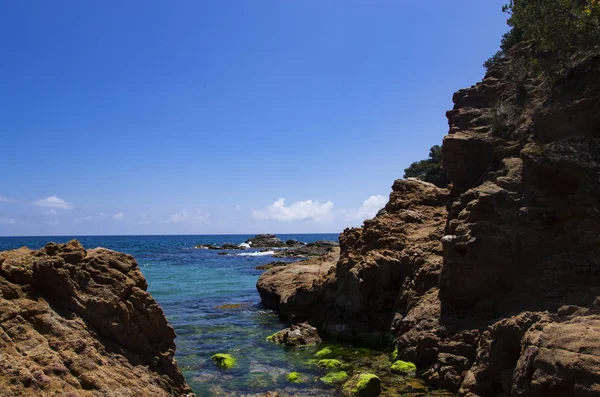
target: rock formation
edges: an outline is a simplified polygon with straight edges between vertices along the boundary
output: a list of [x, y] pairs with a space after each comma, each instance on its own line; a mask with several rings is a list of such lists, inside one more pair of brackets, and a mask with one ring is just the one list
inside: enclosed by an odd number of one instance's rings
[[294, 248], [279, 250], [273, 254], [273, 257], [283, 258], [287, 257], [292, 258], [306, 258], [319, 256], [323, 255], [328, 252], [335, 247], [339, 247], [339, 243], [334, 241], [320, 240], [302, 245], [298, 245]]
[[48, 244], [36, 252], [25, 248], [0, 253], [0, 396], [26, 396], [53, 395], [76, 396], [187, 396], [191, 392], [173, 358], [175, 350], [175, 332], [168, 323], [161, 308], [146, 291], [147, 283], [132, 256], [100, 248], [87, 251], [75, 240], [65, 244]]
[[[299, 263], [264, 273], [258, 285], [265, 304], [279, 309], [292, 320], [307, 320], [322, 331], [344, 338], [382, 344], [391, 337], [399, 359], [417, 363], [418, 374], [432, 384], [458, 391], [462, 396], [600, 396], [600, 170], [600, 55], [592, 54], [579, 58], [558, 77], [543, 80], [522, 65], [527, 46], [517, 46], [511, 54], [490, 70], [482, 82], [454, 94], [454, 108], [447, 113], [450, 130], [443, 143], [443, 167], [452, 183], [449, 191], [415, 180], [396, 180], [386, 208], [361, 228], [347, 229], [340, 235], [341, 252], [339, 261], [326, 274], [310, 280], [292, 276]], [[287, 279], [274, 277], [276, 272], [286, 272]], [[301, 286], [299, 294], [292, 291], [295, 285]]]
[[276, 236], [272, 234], [259, 234], [252, 238], [248, 239], [245, 243], [250, 245], [253, 248], [266, 248], [283, 247], [287, 245], [284, 242]]

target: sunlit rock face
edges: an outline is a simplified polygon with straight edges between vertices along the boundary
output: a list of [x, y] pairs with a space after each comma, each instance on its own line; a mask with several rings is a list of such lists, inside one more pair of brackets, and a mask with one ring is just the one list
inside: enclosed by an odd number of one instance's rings
[[147, 291], [147, 283], [132, 256], [100, 248], [86, 250], [75, 240], [65, 244], [49, 244], [36, 252], [25, 248], [0, 253], [0, 395], [14, 396], [45, 395], [85, 396], [91, 395], [154, 396], [187, 396], [191, 392], [173, 358], [175, 350], [175, 332], [168, 323], [161, 308]]

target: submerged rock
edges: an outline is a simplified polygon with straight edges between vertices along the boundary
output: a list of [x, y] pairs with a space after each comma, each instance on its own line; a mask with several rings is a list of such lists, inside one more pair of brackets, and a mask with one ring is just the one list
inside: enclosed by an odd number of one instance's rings
[[343, 371], [339, 371], [335, 372], [331, 372], [320, 378], [318, 379], [322, 382], [328, 385], [332, 385], [332, 386], [341, 384], [345, 382], [348, 378], [349, 376], [347, 372]]
[[352, 377], [344, 386], [343, 389], [344, 394], [348, 396], [373, 397], [378, 397], [381, 393], [381, 379], [377, 375], [370, 373], [363, 373]]
[[390, 368], [391, 372], [396, 374], [409, 375], [414, 375], [416, 372], [416, 365], [413, 363], [400, 360], [398, 360], [394, 362]]
[[158, 304], [146, 290], [147, 284], [133, 256], [101, 248], [86, 250], [77, 240], [63, 244], [50, 243], [40, 250], [34, 251], [24, 248], [0, 253], [0, 357], [11, 358], [0, 362], [0, 390], [7, 395], [87, 395], [91, 393], [106, 395], [117, 395], [125, 392], [129, 395], [183, 396], [191, 393], [173, 357], [175, 352], [175, 333]]
[[300, 373], [296, 372], [290, 372], [286, 377], [287, 380], [292, 383], [302, 383], [304, 382], [304, 378], [303, 377]]
[[291, 327], [278, 332], [268, 337], [267, 340], [268, 341], [284, 345], [290, 347], [310, 345], [315, 345], [321, 343], [321, 338], [320, 338], [316, 328], [311, 326], [307, 323], [293, 324]]
[[324, 369], [329, 370], [339, 369], [338, 370], [344, 369], [348, 369], [349, 365], [339, 360], [335, 359], [322, 359], [317, 362], [317, 366]]
[[236, 364], [237, 360], [231, 356], [232, 355], [221, 353], [217, 353], [219, 354], [216, 354], [211, 357], [212, 359], [219, 368], [225, 369], [229, 369], [233, 368]]

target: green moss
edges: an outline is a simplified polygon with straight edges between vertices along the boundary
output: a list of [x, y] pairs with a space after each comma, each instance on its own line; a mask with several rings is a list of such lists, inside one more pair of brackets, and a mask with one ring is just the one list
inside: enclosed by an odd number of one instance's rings
[[332, 372], [320, 378], [321, 379], [319, 380], [328, 385], [334, 385], [339, 384], [344, 382], [349, 378], [348, 374], [344, 371], [340, 371], [338, 372]]
[[378, 395], [381, 393], [381, 381], [379, 377], [373, 374], [365, 373], [366, 374], [361, 374], [355, 387], [351, 391], [353, 394], [369, 396]]
[[266, 337], [266, 341], [271, 342], [275, 342], [274, 338], [277, 333], [275, 333], [271, 335]]
[[228, 369], [233, 368], [236, 364], [237, 360], [230, 355], [229, 354], [225, 354], [219, 353], [220, 354], [216, 354], [211, 357], [217, 366], [223, 369]]
[[398, 348], [396, 345], [392, 353], [391, 354], [392, 361], [396, 361], [398, 358]]
[[415, 364], [410, 362], [406, 362], [401, 360], [398, 360], [392, 364], [391, 368], [390, 368], [393, 373], [407, 375], [414, 375], [417, 369]]
[[303, 377], [300, 373], [296, 372], [292, 372], [287, 375], [287, 380], [292, 383], [301, 383], [304, 381]]
[[328, 370], [341, 369], [347, 368], [349, 366], [348, 365], [336, 359], [322, 359], [317, 362], [317, 366]]
[[325, 357], [332, 355], [332, 353], [333, 353], [331, 349], [326, 347], [318, 351], [315, 355], [315, 356], [324, 358]]

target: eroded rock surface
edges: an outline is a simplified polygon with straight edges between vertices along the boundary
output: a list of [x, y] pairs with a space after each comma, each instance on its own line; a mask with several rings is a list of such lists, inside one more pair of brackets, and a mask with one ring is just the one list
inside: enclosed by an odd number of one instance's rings
[[100, 248], [86, 250], [75, 240], [65, 244], [48, 244], [36, 252], [25, 248], [0, 253], [0, 396], [28, 396], [51, 395], [78, 396], [185, 396], [191, 392], [173, 358], [175, 350], [175, 332], [168, 323], [161, 308], [147, 291], [147, 283], [132, 256]]
[[317, 345], [322, 341], [316, 328], [305, 322], [304, 323], [292, 324], [291, 326], [268, 337], [267, 340], [276, 343], [291, 347], [311, 345]]
[[294, 322], [302, 322], [311, 317], [316, 298], [316, 288], [312, 285], [321, 279], [323, 275], [336, 265], [339, 257], [339, 248], [335, 248], [322, 257], [310, 259], [305, 261], [290, 264], [286, 266], [280, 266], [269, 269], [261, 275], [257, 283], [257, 288], [263, 303], [268, 306], [277, 310]]
[[[399, 359], [416, 363], [419, 375], [429, 383], [456, 391], [465, 396], [548, 396], [553, 397], [600, 396], [600, 350], [598, 346], [600, 277], [600, 56], [592, 53], [580, 58], [557, 78], [540, 81], [537, 74], [522, 68], [528, 48], [517, 47], [512, 55], [491, 69], [482, 82], [454, 94], [454, 108], [447, 113], [450, 129], [443, 143], [443, 167], [452, 182], [448, 191], [414, 180], [396, 180], [386, 208], [360, 228], [345, 230], [340, 237], [341, 250], [339, 262], [327, 272], [302, 285], [302, 294], [297, 295], [282, 284], [277, 289], [286, 292], [286, 307], [302, 307], [302, 319], [337, 337], [373, 343], [386, 343], [386, 337], [393, 338]], [[297, 263], [286, 268], [289, 278], [285, 283], [292, 288], [299, 279], [292, 276]], [[299, 306], [296, 297], [310, 297]], [[281, 311], [294, 321], [293, 311]], [[272, 285], [265, 281], [261, 287], [267, 291]], [[264, 303], [276, 307], [268, 298]]]

